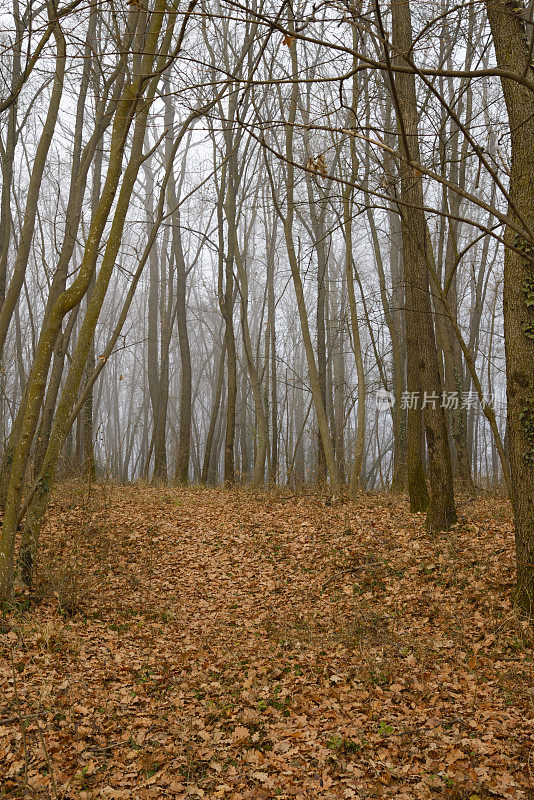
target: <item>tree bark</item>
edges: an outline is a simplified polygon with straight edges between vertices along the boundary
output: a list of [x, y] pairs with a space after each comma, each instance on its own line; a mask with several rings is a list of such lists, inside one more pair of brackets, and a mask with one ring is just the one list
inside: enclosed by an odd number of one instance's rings
[[[534, 239], [533, 235], [534, 223], [534, 94], [518, 82], [511, 79], [502, 79], [502, 87], [510, 124], [511, 166], [509, 189], [510, 206], [508, 212], [513, 222], [524, 230], [524, 235], [517, 235], [508, 225], [505, 235], [503, 308], [506, 361], [508, 438], [512, 484], [512, 503], [514, 515], [517, 568], [516, 601], [530, 617], [534, 617]], [[518, 74], [534, 76], [522, 13], [525, 9], [520, 2], [510, 3], [503, 0], [485, 0], [498, 66]]]
[[[424, 392], [418, 399], [423, 405], [431, 495], [427, 515], [427, 529], [431, 532], [446, 530], [456, 521], [451, 460], [445, 416], [441, 401], [442, 392], [430, 297], [428, 264], [432, 258], [430, 237], [424, 213], [424, 200], [421, 174], [416, 165], [420, 160], [418, 133], [418, 113], [414, 73], [397, 73], [394, 82], [394, 89], [400, 150], [401, 204], [399, 204], [402, 226], [406, 295], [406, 322], [408, 345], [408, 391]], [[410, 53], [413, 41], [409, 0], [392, 0], [393, 45], [396, 53]], [[412, 433], [408, 452], [409, 488], [420, 490], [422, 486], [422, 460], [417, 458], [418, 441]], [[409, 426], [416, 422], [414, 410], [408, 417]]]

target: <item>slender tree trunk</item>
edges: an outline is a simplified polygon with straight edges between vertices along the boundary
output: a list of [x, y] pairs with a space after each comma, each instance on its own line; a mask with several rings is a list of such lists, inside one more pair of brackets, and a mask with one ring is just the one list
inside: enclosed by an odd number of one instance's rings
[[56, 67], [51, 97], [45, 121], [33, 161], [26, 202], [23, 225], [10, 281], [0, 311], [0, 356], [3, 351], [11, 319], [23, 285], [29, 258], [37, 216], [37, 210], [43, 175], [58, 116], [60, 103], [62, 97], [66, 64], [66, 42], [58, 22], [54, 27], [54, 35], [56, 42]]
[[[28, 385], [28, 400], [11, 469], [0, 546], [0, 599], [9, 598], [12, 588], [15, 538], [27, 459], [38, 421], [41, 402], [53, 348], [63, 319], [70, 310], [80, 303], [87, 291], [98, 258], [100, 242], [121, 177], [123, 152], [130, 125], [137, 110], [130, 160], [125, 171], [102, 263], [80, 332], [78, 341], [56, 414], [56, 418], [35, 494], [28, 510], [23, 538], [22, 560], [26, 577], [30, 578], [36, 550], [37, 539], [45, 512], [59, 458], [68, 430], [67, 425], [71, 408], [75, 402], [91, 342], [117, 257], [133, 187], [142, 161], [142, 149], [148, 111], [156, 89], [158, 78], [157, 74], [148, 81], [147, 96], [138, 112], [142, 92], [146, 83], [146, 75], [154, 69], [154, 57], [163, 20], [164, 0], [157, 0], [156, 7], [150, 18], [139, 63], [140, 73], [136, 73], [133, 83], [127, 86], [117, 109], [112, 137], [109, 167], [99, 204], [93, 217], [84, 255], [77, 277], [56, 301], [43, 328]], [[166, 29], [161, 48], [170, 47], [173, 27], [172, 21]]]
[[[13, 179], [15, 150], [17, 141], [17, 100], [10, 107], [7, 115], [8, 119], [7, 123], [6, 142], [1, 161], [2, 181], [0, 216], [0, 309], [4, 302], [6, 290], [8, 257], [11, 237], [11, 194]], [[22, 40], [23, 28], [21, 23], [18, 0], [14, 0], [12, 10], [15, 26], [15, 35], [16, 43], [12, 50], [11, 79], [11, 90], [15, 90], [21, 74], [20, 43]]]
[[213, 459], [213, 446], [216, 429], [217, 420], [219, 416], [220, 407], [224, 378], [224, 369], [226, 350], [223, 346], [220, 355], [212, 403], [212, 407], [206, 442], [201, 477], [201, 483], [207, 484], [210, 473], [210, 464]]
[[176, 285], [177, 325], [181, 363], [180, 386], [180, 417], [178, 450], [174, 482], [183, 485], [188, 483], [191, 441], [192, 407], [192, 367], [187, 318], [186, 283], [186, 268], [180, 233], [180, 220], [179, 215], [173, 226], [173, 245], [177, 270]]
[[[174, 480], [177, 484], [186, 485], [188, 481], [191, 443], [192, 403], [192, 368], [187, 316], [187, 269], [182, 243], [181, 219], [173, 167], [169, 165], [171, 170], [167, 190], [169, 209], [172, 215], [172, 246], [176, 270], [176, 314], [181, 366], [180, 383], [180, 416], [178, 448]], [[165, 128], [172, 133], [174, 126], [174, 107], [169, 92], [170, 86], [166, 82], [165, 119]], [[167, 161], [172, 157], [172, 135], [167, 135], [165, 144]]]
[[[322, 390], [309, 327], [308, 317], [299, 265], [293, 239], [294, 203], [294, 186], [295, 180], [293, 162], [294, 158], [293, 147], [294, 128], [296, 117], [298, 93], [298, 68], [296, 54], [297, 41], [293, 41], [290, 48], [291, 54], [293, 84], [288, 118], [285, 124], [285, 139], [287, 208], [285, 216], [281, 214], [280, 207], [276, 208], [282, 217], [287, 250], [290, 265], [308, 368], [313, 399], [321, 441], [324, 452], [332, 490], [336, 494], [340, 494], [342, 489], [337, 467]], [[291, 31], [293, 24], [291, 20], [289, 27]]]
[[333, 304], [336, 308], [339, 301], [339, 317], [341, 321], [336, 331], [331, 336], [335, 337], [333, 345], [333, 369], [334, 377], [333, 381], [334, 409], [335, 451], [341, 481], [345, 482], [346, 473], [345, 436], [345, 417], [344, 413], [346, 394], [345, 347], [345, 326], [343, 322], [346, 317], [345, 297], [339, 298], [336, 293]]
[[[164, 387], [163, 382], [167, 373], [165, 369], [161, 327], [162, 323], [160, 296], [163, 292], [160, 276], [160, 259], [164, 260], [165, 254], [160, 252], [155, 242], [151, 249], [149, 257], [148, 323], [147, 360], [147, 373], [152, 414], [154, 465], [151, 479], [155, 484], [167, 482], [166, 428], [166, 412], [165, 393], [168, 397], [168, 385]], [[145, 162], [144, 167], [146, 179], [146, 208], [149, 230], [154, 222], [154, 210], [153, 206], [154, 184], [152, 168], [149, 162]]]
[[[92, 135], [82, 149], [83, 126], [87, 91], [91, 68], [92, 40], [95, 28], [95, 15], [91, 13], [87, 34], [84, 65], [77, 106], [68, 204], [66, 212], [64, 237], [45, 308], [44, 321], [48, 322], [50, 313], [65, 289], [69, 267], [76, 243], [81, 217], [84, 193], [91, 161], [95, 158], [95, 171], [99, 169], [98, 165], [101, 155], [100, 145], [103, 134], [112, 122], [124, 83], [124, 76], [120, 76], [120, 70], [115, 70], [107, 85], [107, 92], [114, 88], [113, 96], [106, 105], [107, 94], [97, 103], [97, 121]], [[0, 501], [4, 507], [10, 473], [16, 446], [21, 434], [21, 428], [25, 413], [29, 393], [25, 392], [10, 433], [0, 472]], [[61, 380], [63, 363], [56, 362], [54, 367], [61, 370], [56, 376], [57, 382]], [[51, 348], [55, 347], [55, 340], [51, 337], [47, 346]], [[132, 35], [128, 34], [123, 44], [126, 48]], [[50, 429], [41, 425], [47, 438]], [[46, 383], [41, 383], [43, 395]], [[126, 109], [125, 99], [123, 95], [123, 108]], [[34, 402], [40, 402], [36, 395]], [[68, 346], [68, 336], [64, 346]], [[59, 335], [59, 326], [55, 336]], [[82, 285], [82, 280], [76, 283]]]
[[[358, 315], [354, 286], [355, 274], [353, 258], [351, 185], [347, 185], [343, 192], [344, 216], [345, 251], [345, 266], [352, 339], [352, 346], [356, 363], [358, 400], [357, 401], [357, 418], [356, 439], [354, 451], [354, 458], [349, 487], [349, 497], [354, 500], [361, 485], [361, 476], [363, 464], [365, 437], [365, 405], [366, 395], [364, 366], [360, 338]], [[353, 173], [355, 169], [355, 141], [351, 138]]]
[[240, 249], [237, 234], [236, 203], [236, 197], [238, 178], [237, 162], [234, 153], [230, 160], [229, 178], [227, 200], [225, 207], [230, 239], [232, 240], [232, 248], [238, 276], [241, 302], [241, 323], [247, 368], [253, 396], [255, 412], [255, 455], [252, 479], [252, 485], [257, 488], [265, 482], [265, 467], [269, 438], [268, 425], [262, 398], [260, 380], [254, 357], [248, 322], [248, 277], [246, 267]]
[[279, 464], [278, 437], [278, 398], [276, 350], [276, 315], [274, 279], [275, 267], [274, 261], [276, 236], [275, 219], [273, 217], [273, 230], [267, 246], [267, 306], [268, 310], [267, 333], [269, 344], [269, 355], [270, 363], [265, 368], [270, 371], [270, 384], [271, 396], [270, 400], [271, 422], [271, 448], [269, 470], [269, 485], [274, 486], [278, 480]]
[[[96, 366], [96, 357], [94, 339], [92, 339], [85, 368], [84, 383], [84, 389], [87, 389], [87, 396], [84, 402], [82, 411], [83, 419], [83, 456], [84, 472], [87, 478], [94, 480], [96, 476], [96, 469], [93, 437], [94, 405], [93, 384], [89, 383]], [[93, 215], [96, 211], [101, 191], [102, 175], [103, 149], [100, 145], [97, 149], [94, 164], [91, 205]], [[88, 290], [89, 297], [94, 287], [94, 274]]]
[[[222, 198], [219, 213], [219, 245], [221, 249], [219, 257], [219, 299], [225, 327], [225, 341], [227, 372], [226, 421], [224, 451], [224, 484], [231, 487], [235, 482], [235, 460], [234, 451], [236, 419], [237, 383], [237, 364], [235, 338], [233, 323], [234, 293], [233, 258], [232, 245], [229, 243], [229, 250], [225, 256], [224, 247], [224, 225], [222, 213]], [[223, 275], [225, 285], [222, 291]]]
[[[354, 286], [355, 270], [353, 251], [352, 223], [353, 211], [353, 185], [356, 181], [358, 166], [355, 137], [351, 136], [349, 141], [351, 170], [350, 175], [350, 182], [343, 189], [343, 216], [345, 247], [345, 273], [348, 296], [353, 350], [356, 363], [358, 400], [357, 401], [357, 424], [353, 466], [349, 487], [349, 497], [354, 500], [361, 485], [361, 475], [363, 466], [365, 438], [365, 410], [366, 396], [365, 375]], [[358, 100], [358, 80], [356, 71], [352, 80], [352, 100], [348, 128], [356, 125]], [[357, 29], [353, 24], [352, 31], [353, 49], [357, 48]]]

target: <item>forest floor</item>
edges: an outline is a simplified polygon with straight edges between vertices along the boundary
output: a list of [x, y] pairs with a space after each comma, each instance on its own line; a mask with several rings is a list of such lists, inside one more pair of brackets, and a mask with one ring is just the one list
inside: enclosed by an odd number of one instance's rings
[[57, 489], [44, 534], [39, 584], [31, 598], [19, 586], [14, 607], [0, 619], [0, 798], [235, 798], [369, 798], [478, 800], [534, 797], [533, 671], [532, 630], [512, 610], [513, 536], [508, 502], [491, 496], [459, 502], [460, 522], [450, 534], [428, 539], [421, 515], [410, 515], [406, 501], [366, 494], [353, 503], [329, 503], [319, 497], [215, 490], [132, 488], [71, 484]]

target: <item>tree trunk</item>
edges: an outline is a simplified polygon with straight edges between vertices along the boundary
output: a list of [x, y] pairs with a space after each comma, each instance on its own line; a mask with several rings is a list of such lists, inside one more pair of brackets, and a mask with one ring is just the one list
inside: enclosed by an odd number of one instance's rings
[[210, 463], [215, 460], [213, 456], [213, 446], [216, 430], [216, 426], [219, 415], [224, 377], [224, 367], [226, 351], [225, 346], [221, 350], [218, 366], [212, 403], [212, 407], [203, 461], [201, 477], [201, 483], [207, 484], [210, 474]]
[[[123, 154], [129, 128], [136, 114], [130, 159], [125, 171], [99, 274], [85, 316], [60, 401], [36, 491], [27, 514], [22, 557], [26, 572], [31, 575], [37, 541], [60, 455], [68, 430], [69, 413], [75, 402], [91, 342], [118, 253], [132, 191], [142, 160], [142, 149], [148, 111], [156, 89], [158, 76], [151, 77], [143, 107], [138, 109], [142, 90], [146, 86], [146, 72], [152, 72], [154, 65], [154, 57], [163, 20], [163, 0], [156, 0], [160, 5], [151, 16], [140, 67], [145, 73], [137, 76], [132, 84], [127, 86], [117, 108], [111, 142], [109, 167], [99, 204], [93, 217], [81, 266], [74, 281], [55, 302], [43, 326], [28, 385], [28, 399], [10, 473], [0, 547], [0, 599], [7, 599], [12, 593], [15, 539], [27, 460], [37, 424], [53, 348], [63, 320], [67, 313], [81, 302], [86, 293], [98, 259], [100, 242], [121, 179]], [[161, 47], [169, 47], [173, 26], [172, 21], [167, 27]]]
[[[286, 183], [287, 205], [286, 214], [283, 215], [273, 196], [277, 210], [283, 221], [286, 244], [296, 298], [297, 306], [310, 380], [312, 394], [322, 447], [325, 455], [331, 488], [335, 494], [340, 494], [342, 489], [339, 477], [320, 380], [311, 337], [301, 275], [293, 238], [293, 226], [295, 206], [294, 195], [294, 166], [293, 139], [298, 97], [298, 67], [296, 55], [297, 41], [290, 44], [293, 81], [289, 114], [285, 126]], [[293, 24], [292, 19], [289, 25], [291, 31]]]
[[[182, 243], [181, 218], [178, 205], [178, 193], [172, 164], [168, 164], [170, 171], [167, 194], [172, 223], [172, 247], [176, 271], [176, 314], [181, 366], [180, 383], [180, 416], [178, 448], [174, 480], [176, 484], [184, 485], [188, 484], [191, 441], [192, 401], [192, 369], [187, 317], [187, 268]], [[167, 160], [173, 158], [172, 148], [174, 121], [174, 106], [169, 93], [170, 85], [166, 81], [165, 118], [165, 127], [170, 133], [165, 142]]]
[[[161, 330], [160, 295], [163, 291], [160, 279], [160, 260], [165, 258], [164, 252], [160, 254], [156, 242], [151, 249], [149, 257], [148, 320], [147, 359], [147, 373], [150, 399], [152, 411], [154, 465], [152, 475], [152, 481], [157, 484], [167, 482], [166, 431], [166, 417], [165, 388], [162, 384], [165, 372]], [[147, 161], [143, 164], [146, 178], [146, 189], [145, 198], [148, 227], [149, 231], [154, 221], [153, 197], [154, 193], [154, 181], [151, 164]]]
[[[427, 447], [431, 496], [427, 514], [427, 529], [431, 532], [446, 530], [456, 521], [451, 461], [445, 416], [441, 401], [442, 392], [430, 297], [428, 264], [432, 261], [431, 244], [424, 213], [424, 201], [421, 174], [415, 165], [419, 163], [418, 118], [415, 78], [414, 73], [396, 73], [394, 88], [400, 150], [401, 203], [399, 207], [402, 225], [406, 296], [406, 322], [408, 346], [408, 391], [423, 392], [417, 399], [424, 404], [424, 419]], [[397, 53], [409, 53], [413, 42], [409, 0], [392, 0], [393, 45]], [[408, 448], [409, 488], [420, 493], [422, 486], [422, 460], [417, 458], [419, 445], [417, 433], [412, 431]], [[408, 425], [416, 423], [415, 409], [408, 416]]]
[[[534, 233], [534, 95], [531, 90], [511, 79], [502, 79], [502, 86], [509, 119], [512, 157], [509, 190], [510, 203], [509, 214], [512, 222], [525, 233], [517, 234], [508, 225], [505, 236], [504, 287], [503, 303], [506, 362], [508, 439], [512, 482], [512, 503], [514, 515], [517, 564], [516, 602], [530, 617], [534, 616]], [[486, 0], [486, 6], [499, 68], [534, 78], [524, 22], [519, 15], [524, 9], [520, 2], [513, 4], [500, 0]]]
[[3, 351], [11, 319], [23, 285], [29, 258], [37, 216], [37, 209], [43, 176], [58, 116], [60, 104], [63, 92], [66, 63], [66, 42], [58, 22], [54, 27], [54, 35], [56, 42], [56, 67], [51, 96], [47, 114], [33, 161], [26, 201], [23, 224], [10, 282], [0, 309], [0, 356]]

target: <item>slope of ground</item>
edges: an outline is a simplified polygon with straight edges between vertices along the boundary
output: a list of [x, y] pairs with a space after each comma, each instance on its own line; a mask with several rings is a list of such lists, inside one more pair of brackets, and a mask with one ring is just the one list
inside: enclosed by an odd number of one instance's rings
[[31, 599], [20, 588], [16, 605], [0, 621], [0, 796], [87, 800], [99, 798], [373, 798], [474, 800], [531, 797], [534, 752], [532, 730], [534, 691], [531, 629], [515, 615], [510, 600], [513, 577], [513, 538], [508, 503], [491, 497], [459, 504], [461, 521], [452, 533], [429, 540], [420, 515], [410, 515], [405, 501], [364, 495], [354, 504], [328, 503], [320, 498], [216, 491], [69, 486], [58, 489], [45, 531], [39, 585]]

